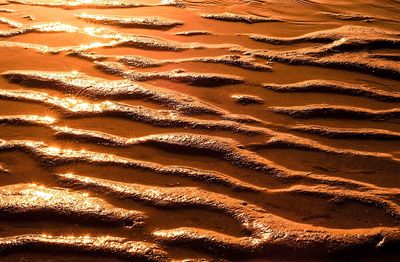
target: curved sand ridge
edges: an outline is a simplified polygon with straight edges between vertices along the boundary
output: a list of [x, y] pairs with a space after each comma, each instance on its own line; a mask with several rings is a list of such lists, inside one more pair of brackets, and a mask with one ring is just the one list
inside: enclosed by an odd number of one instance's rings
[[157, 245], [141, 242], [128, 241], [124, 238], [105, 236], [91, 237], [93, 236], [73, 236], [39, 235], [30, 234], [32, 235], [20, 235], [0, 238], [0, 253], [9, 253], [27, 249], [35, 251], [44, 252], [55, 249], [62, 252], [76, 252], [90, 255], [98, 257], [118, 257], [118, 258], [131, 260], [132, 259], [148, 261], [161, 261], [165, 260], [165, 252], [160, 249]]
[[231, 97], [238, 103], [245, 105], [250, 104], [263, 104], [264, 102], [264, 100], [263, 99], [256, 96], [246, 95], [232, 95]]
[[374, 110], [363, 108], [359, 108], [347, 106], [339, 106], [324, 104], [315, 104], [313, 105], [300, 106], [286, 107], [272, 107], [270, 108], [273, 112], [282, 114], [286, 114], [295, 117], [303, 118], [322, 117], [330, 117], [347, 118], [366, 119], [379, 120], [392, 119], [396, 119], [400, 117], [400, 109], [396, 108], [385, 110]]
[[231, 75], [223, 74], [201, 73], [193, 73], [184, 71], [179, 69], [167, 72], [142, 72], [128, 69], [121, 64], [116, 62], [95, 62], [96, 66], [103, 71], [114, 74], [122, 76], [122, 77], [137, 81], [145, 81], [155, 79], [162, 79], [179, 82], [187, 83], [192, 85], [203, 86], [217, 86], [231, 84], [236, 84], [243, 83], [244, 79], [240, 77]]
[[203, 35], [213, 35], [213, 33], [209, 31], [203, 30], [194, 30], [190, 31], [184, 31], [175, 33], [175, 35], [186, 36]]
[[176, 64], [190, 62], [216, 63], [224, 64], [238, 67], [251, 70], [260, 71], [269, 71], [273, 69], [270, 66], [256, 62], [254, 58], [245, 56], [235, 55], [223, 55], [225, 56], [213, 57], [199, 57], [176, 59], [172, 59], [158, 60], [144, 57], [140, 56], [121, 56], [117, 59], [124, 64], [141, 68], [154, 67], [170, 64]]
[[349, 20], [358, 21], [362, 20], [370, 22], [376, 19], [375, 17], [369, 16], [364, 14], [352, 13], [343, 13], [325, 12], [319, 12], [322, 14], [333, 17], [337, 19], [344, 20]]
[[315, 134], [328, 137], [337, 138], [346, 138], [369, 139], [380, 139], [385, 140], [389, 139], [400, 140], [400, 132], [393, 132], [386, 130], [375, 129], [367, 128], [360, 128], [356, 129], [350, 128], [336, 128], [320, 126], [297, 125], [289, 127], [293, 130], [300, 131], [306, 133]]
[[140, 27], [158, 29], [169, 29], [176, 26], [183, 25], [183, 22], [166, 18], [158, 17], [155, 16], [137, 17], [109, 16], [103, 15], [96, 15], [84, 13], [82, 14], [78, 14], [77, 17], [84, 20], [91, 22], [105, 24], [122, 26], [127, 27]]
[[91, 223], [101, 223], [125, 226], [135, 226], [142, 225], [146, 216], [141, 212], [117, 208], [112, 206], [101, 199], [82, 194], [60, 189], [53, 189], [30, 184], [20, 184], [0, 187], [0, 194], [2, 201], [0, 204], [0, 215], [2, 219], [11, 218], [29, 218], [37, 219], [41, 217], [57, 217], [64, 220], [68, 220]]
[[251, 24], [255, 23], [268, 22], [280, 22], [281, 20], [274, 18], [265, 17], [253, 15], [247, 15], [224, 12], [226, 13], [212, 14], [201, 14], [202, 17], [205, 18], [209, 19], [225, 21], [234, 22], [243, 22]]
[[15, 11], [15, 10], [4, 8], [0, 8], [0, 12], [5, 13], [14, 13]]
[[[22, 27], [22, 24], [18, 22], [8, 18], [4, 17], [0, 17], [0, 23], [2, 24], [6, 24], [11, 27], [14, 28], [18, 28]], [[2, 30], [0, 32], [5, 32], [6, 31]], [[3, 33], [0, 33], [1, 34]]]
[[7, 30], [0, 30], [0, 37], [9, 37], [28, 33], [37, 32], [47, 32], [45, 33], [54, 32], [77, 32], [78, 28], [73, 26], [60, 23], [45, 23], [29, 25], [24, 25], [16, 23], [11, 23], [11, 20], [6, 22], [17, 28], [15, 28]]
[[356, 85], [338, 81], [320, 80], [310, 80], [308, 81], [300, 82], [292, 84], [263, 84], [263, 86], [274, 91], [281, 92], [323, 92], [339, 94], [343, 94], [364, 97], [383, 101], [396, 102], [400, 102], [400, 92], [392, 92], [381, 90], [363, 85]]

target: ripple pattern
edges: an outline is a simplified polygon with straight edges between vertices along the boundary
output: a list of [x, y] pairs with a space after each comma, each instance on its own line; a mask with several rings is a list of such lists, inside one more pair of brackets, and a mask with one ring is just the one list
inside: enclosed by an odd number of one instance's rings
[[376, 258], [398, 262], [400, 243], [400, 80], [400, 2], [387, 0], [326, 1], [264, 0], [255, 1], [127, 0], [75, 0], [71, 1], [9, 0], [0, 3], [0, 259], [41, 261], [49, 259], [69, 261], [97, 259], [101, 261], [230, 261], [335, 260]]

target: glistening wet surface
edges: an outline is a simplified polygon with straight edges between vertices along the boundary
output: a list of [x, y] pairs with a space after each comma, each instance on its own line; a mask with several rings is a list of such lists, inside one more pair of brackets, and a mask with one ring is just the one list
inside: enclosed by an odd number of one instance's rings
[[128, 261], [214, 260], [221, 261], [313, 261], [345, 259], [383, 261], [399, 261], [400, 235], [400, 106], [400, 2], [393, 0], [289, 1], [267, 0], [258, 1], [132, 0], [36, 0], [0, 0], [0, 261]]

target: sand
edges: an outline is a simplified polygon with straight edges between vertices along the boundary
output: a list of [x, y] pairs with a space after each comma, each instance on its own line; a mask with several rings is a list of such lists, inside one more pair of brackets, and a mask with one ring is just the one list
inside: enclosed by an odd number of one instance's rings
[[165, 261], [177, 260], [256, 261], [322, 261], [348, 258], [375, 261], [396, 261], [400, 259], [400, 106], [400, 4], [393, 0], [319, 1], [236, 1], [191, 1], [79, 0], [69, 1], [12, 0], [0, 2], [0, 261]]

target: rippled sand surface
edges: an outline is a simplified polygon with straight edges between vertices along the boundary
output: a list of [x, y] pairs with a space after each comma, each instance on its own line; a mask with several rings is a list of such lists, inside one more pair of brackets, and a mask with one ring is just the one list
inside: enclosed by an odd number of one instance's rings
[[400, 4], [397, 0], [324, 1], [320, 0], [201, 1], [191, 0], [56, 0], [0, 0], [0, 261], [133, 261], [207, 260], [225, 261], [333, 261], [343, 259], [378, 261], [398, 261], [400, 257]]

